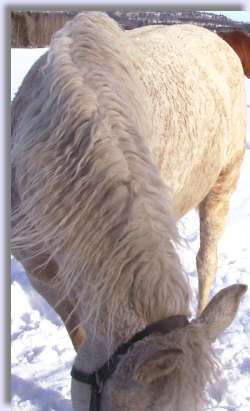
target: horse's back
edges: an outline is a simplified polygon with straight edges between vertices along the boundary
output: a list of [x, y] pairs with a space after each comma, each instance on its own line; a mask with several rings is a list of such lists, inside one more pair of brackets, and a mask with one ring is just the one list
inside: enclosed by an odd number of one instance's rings
[[[167, 183], [172, 189], [175, 205], [180, 215], [199, 204], [216, 181], [221, 171], [234, 155], [236, 151], [242, 151], [244, 146], [245, 130], [245, 116], [244, 79], [240, 60], [225, 42], [220, 39], [217, 35], [205, 29], [190, 25], [176, 25], [174, 26], [160, 26], [137, 29], [129, 33], [136, 45], [142, 51], [143, 59], [139, 59], [141, 78], [153, 104], [152, 118], [154, 131], [151, 139], [148, 143], [151, 148], [155, 160], [161, 172]], [[190, 193], [190, 187], [194, 188]]]

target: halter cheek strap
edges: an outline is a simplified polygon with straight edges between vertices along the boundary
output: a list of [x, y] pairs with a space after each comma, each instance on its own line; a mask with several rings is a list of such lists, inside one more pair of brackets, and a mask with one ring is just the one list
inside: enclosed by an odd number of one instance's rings
[[189, 322], [186, 316], [179, 315], [175, 316], [172, 316], [162, 320], [152, 323], [142, 330], [137, 333], [129, 340], [118, 347], [104, 365], [96, 371], [90, 374], [80, 371], [73, 365], [71, 372], [72, 378], [80, 382], [87, 384], [91, 386], [91, 395], [89, 411], [100, 411], [101, 397], [102, 390], [105, 383], [115, 371], [121, 359], [135, 343], [154, 333], [166, 334], [178, 328], [182, 328], [188, 325]]
[[82, 382], [91, 386], [91, 391], [90, 406], [89, 410], [92, 411], [99, 411], [100, 409], [100, 404], [101, 394], [103, 387], [103, 383], [99, 378], [98, 372], [95, 372], [91, 374], [88, 374], [76, 369], [73, 365], [71, 372], [71, 377], [76, 380], [80, 382]]

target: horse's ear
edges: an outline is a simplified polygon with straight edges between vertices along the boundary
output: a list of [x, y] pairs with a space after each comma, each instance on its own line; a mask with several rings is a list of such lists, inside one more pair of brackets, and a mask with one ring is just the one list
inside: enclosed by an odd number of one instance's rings
[[242, 284], [236, 284], [223, 289], [213, 297], [198, 319], [198, 321], [202, 324], [210, 342], [212, 342], [230, 325], [234, 318], [238, 309], [239, 304], [242, 296], [247, 290], [247, 286]]
[[139, 382], [146, 384], [150, 384], [155, 381], [155, 380], [168, 375], [174, 371], [177, 366], [178, 359], [183, 352], [181, 349], [165, 349], [157, 352], [153, 354], [148, 358], [140, 365], [136, 369], [134, 375], [134, 379]]

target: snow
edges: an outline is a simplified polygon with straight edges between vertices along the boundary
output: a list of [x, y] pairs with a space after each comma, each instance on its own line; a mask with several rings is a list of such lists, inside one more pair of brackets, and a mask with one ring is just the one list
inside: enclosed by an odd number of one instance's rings
[[[11, 300], [12, 380], [12, 410], [39, 411], [72, 411], [70, 399], [70, 370], [75, 354], [69, 338], [60, 320], [54, 311], [36, 291], [31, 286], [22, 267], [13, 257], [11, 263], [12, 271]], [[250, 301], [248, 292], [240, 306], [237, 316], [232, 325], [220, 338], [214, 345], [223, 366], [223, 375], [218, 386], [212, 394], [207, 410], [222, 411], [248, 411], [250, 407]], [[248, 107], [248, 126], [247, 149], [237, 190], [232, 196], [230, 211], [224, 235], [220, 242], [219, 249], [219, 267], [213, 293], [228, 285], [235, 283], [245, 283], [250, 287], [250, 243], [249, 238], [250, 226], [250, 109]], [[192, 289], [197, 291], [197, 278], [195, 264], [195, 255], [199, 246], [199, 224], [197, 215], [193, 210], [180, 221], [180, 228], [188, 242], [188, 247], [180, 251], [184, 266], [189, 275]], [[13, 98], [25, 74], [37, 58], [47, 50], [44, 49], [11, 49], [11, 98]], [[247, 100], [250, 105], [250, 81], [246, 79]]]

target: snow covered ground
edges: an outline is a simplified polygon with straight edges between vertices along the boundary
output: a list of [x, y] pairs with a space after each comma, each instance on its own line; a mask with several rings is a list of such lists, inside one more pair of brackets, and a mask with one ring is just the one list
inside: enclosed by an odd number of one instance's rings
[[[38, 294], [32, 288], [21, 265], [12, 257], [12, 280], [11, 291], [12, 295], [11, 308], [12, 330], [12, 410], [39, 411], [71, 411], [70, 394], [70, 369], [75, 354], [70, 341], [65, 330], [56, 314]], [[250, 411], [250, 290], [241, 305], [234, 323], [221, 337], [215, 346], [223, 365], [224, 372], [220, 384], [214, 392], [207, 410], [222, 411]], [[220, 243], [219, 268], [213, 293], [232, 283], [245, 283], [250, 287], [250, 134], [250, 109], [248, 109], [248, 144], [240, 179], [236, 193], [232, 196], [231, 209], [224, 235]], [[197, 277], [195, 267], [195, 254], [199, 246], [198, 219], [195, 212], [191, 212], [181, 221], [180, 226], [189, 242], [189, 248], [182, 251], [183, 261], [190, 278], [193, 290], [197, 290]], [[43, 49], [30, 50], [14, 49], [11, 53], [11, 91], [12, 99], [20, 84], [24, 75], [39, 55], [43, 53]], [[250, 81], [246, 81], [248, 104], [250, 104]]]

